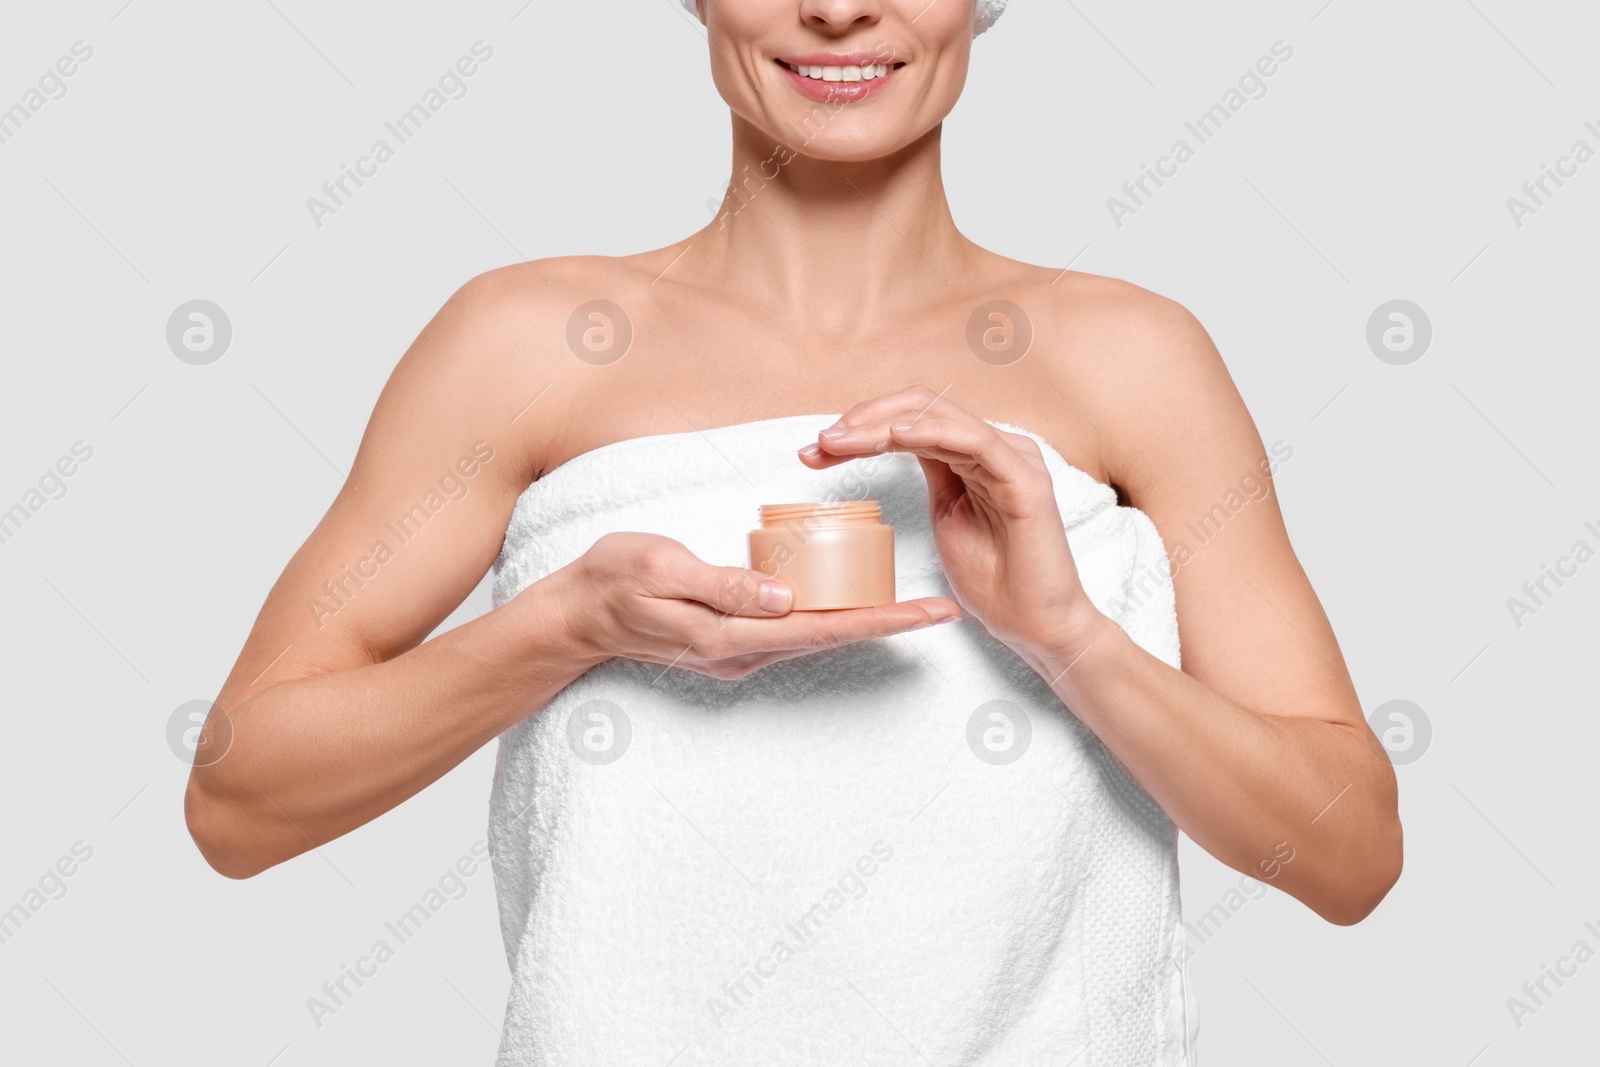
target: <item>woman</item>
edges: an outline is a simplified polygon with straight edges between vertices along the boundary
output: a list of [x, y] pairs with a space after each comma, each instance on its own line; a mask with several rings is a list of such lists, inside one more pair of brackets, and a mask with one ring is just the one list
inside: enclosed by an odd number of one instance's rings
[[[515, 264], [473, 279], [449, 300], [399, 363], [378, 402], [346, 485], [271, 592], [206, 727], [233, 731], [227, 758], [196, 763], [185, 809], [197, 845], [220, 873], [245, 878], [358, 827], [415, 794], [491, 739], [501, 739], [489, 834], [512, 977], [501, 1063], [854, 1062], [1192, 1064], [1195, 1026], [1177, 905], [1176, 828], [1233, 868], [1279, 887], [1334, 924], [1357, 923], [1385, 896], [1402, 867], [1394, 772], [1367, 726], [1329, 624], [1290, 546], [1268, 476], [1273, 463], [1206, 332], [1175, 303], [1121, 281], [1016, 262], [975, 246], [954, 225], [940, 180], [940, 127], [963, 87], [972, 40], [999, 12], [989, 0], [716, 0], [703, 11], [715, 83], [733, 112], [733, 180], [720, 218], [674, 246], [622, 258], [576, 257]], [[877, 498], [896, 527], [902, 602], [875, 608], [792, 612], [790, 588], [735, 556], [757, 505], [832, 493]], [[494, 564], [498, 581], [491, 613], [425, 641]]]

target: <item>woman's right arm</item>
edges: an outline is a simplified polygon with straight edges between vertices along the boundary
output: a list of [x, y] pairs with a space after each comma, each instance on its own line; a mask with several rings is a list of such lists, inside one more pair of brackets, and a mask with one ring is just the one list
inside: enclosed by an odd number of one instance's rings
[[539, 404], [512, 421], [552, 378], [556, 354], [536, 351], [538, 309], [518, 302], [516, 279], [497, 272], [472, 280], [450, 299], [401, 359], [378, 399], [345, 485], [271, 590], [204, 727], [184, 804], [190, 832], [209, 864], [225, 875], [245, 878], [347, 832], [397, 805], [451, 769], [497, 733], [537, 708], [595, 662], [579, 654], [550, 585], [423, 643], [479, 582], [496, 556], [515, 500], [538, 469], [527, 425], [542, 413]]
[[359, 827], [423, 789], [511, 725], [537, 711], [588, 668], [616, 656], [686, 668], [719, 678], [738, 678], [769, 663], [842, 643], [898, 633], [959, 616], [952, 601], [931, 598], [872, 609], [787, 614], [787, 601], [763, 598], [757, 572], [702, 562], [676, 541], [646, 533], [608, 533], [576, 561], [534, 583], [499, 608], [426, 641], [492, 566], [517, 497], [541, 468], [530, 422], [571, 407], [570, 397], [598, 392], [581, 376], [607, 373], [564, 353], [565, 315], [584, 299], [514, 266], [474, 279], [449, 301], [400, 360], [377, 402], [349, 475], [331, 507], [274, 584], [203, 729], [184, 804], [190, 834], [213, 869], [233, 878], [249, 877]]

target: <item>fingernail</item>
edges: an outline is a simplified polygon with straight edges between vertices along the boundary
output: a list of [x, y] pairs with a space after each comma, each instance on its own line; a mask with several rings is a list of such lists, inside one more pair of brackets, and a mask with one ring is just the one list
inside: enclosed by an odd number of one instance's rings
[[930, 613], [933, 616], [927, 621], [919, 625], [914, 629], [930, 628], [939, 624], [954, 621], [962, 617], [958, 614], [946, 614], [935, 611]]
[[763, 581], [760, 585], [758, 592], [758, 603], [762, 610], [772, 612], [783, 612], [788, 610], [792, 601], [792, 591], [782, 583], [774, 581]]
[[819, 432], [819, 436], [828, 440], [835, 440], [845, 435], [848, 431], [846, 427], [841, 423], [837, 423]]
[[915, 423], [911, 421], [904, 421], [892, 424], [890, 428], [891, 432], [902, 433], [911, 430]]
[[802, 447], [798, 451], [801, 456], [812, 458], [819, 456], [821, 452], [819, 445], [813, 443]]

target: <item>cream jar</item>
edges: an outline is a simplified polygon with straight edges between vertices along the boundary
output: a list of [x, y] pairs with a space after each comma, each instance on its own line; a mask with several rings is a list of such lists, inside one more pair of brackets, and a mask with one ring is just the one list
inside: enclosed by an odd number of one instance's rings
[[881, 522], [878, 501], [851, 501], [762, 505], [759, 510], [761, 527], [749, 533], [750, 567], [789, 586], [793, 594], [792, 610], [824, 610], [881, 606], [895, 603], [895, 582], [893, 528]]

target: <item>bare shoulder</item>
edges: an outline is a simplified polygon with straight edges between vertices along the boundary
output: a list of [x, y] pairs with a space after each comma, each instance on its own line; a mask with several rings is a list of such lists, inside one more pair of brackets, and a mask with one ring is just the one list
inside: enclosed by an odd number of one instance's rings
[[1060, 330], [1075, 343], [1091, 342], [1100, 355], [1122, 363], [1131, 359], [1139, 364], [1167, 362], [1167, 367], [1146, 369], [1174, 369], [1173, 365], [1216, 362], [1221, 360], [1199, 320], [1179, 302], [1118, 278], [1069, 271], [1052, 289], [1055, 295], [1051, 306]]
[[492, 269], [468, 279], [442, 305], [398, 363], [385, 392], [427, 394], [434, 410], [454, 410], [461, 418], [498, 428], [500, 436], [510, 439], [524, 478], [530, 480], [543, 468], [547, 447], [573, 415], [555, 399], [572, 395], [572, 386], [597, 363], [575, 358], [574, 344], [582, 344], [593, 319], [585, 313], [601, 301], [625, 304], [645, 271], [629, 259], [600, 256], [571, 256], [532, 260]]
[[588, 321], [584, 313], [591, 305], [611, 304], [634, 308], [647, 298], [653, 279], [670, 259], [671, 248], [618, 257], [594, 255], [557, 257], [526, 261], [486, 271], [463, 284], [441, 309], [433, 324], [471, 341], [475, 352], [533, 362], [547, 375], [574, 368], [573, 354], [567, 345], [568, 327], [575, 320]]
[[1064, 341], [1049, 354], [1063, 389], [1105, 439], [1104, 461], [1115, 482], [1137, 501], [1148, 500], [1158, 487], [1196, 477], [1207, 481], [1261, 448], [1259, 435], [1220, 353], [1198, 318], [1177, 301], [1120, 279], [1069, 271], [1055, 286], [1051, 307], [1057, 333]]
[[573, 300], [634, 298], [650, 288], [651, 284], [682, 250], [676, 245], [623, 256], [583, 255], [549, 257], [512, 264], [486, 271], [469, 280], [458, 293], [485, 302], [484, 308], [510, 314], [540, 311], [570, 313]]
[[596, 295], [596, 290], [610, 288], [609, 280], [623, 273], [610, 258], [582, 256], [532, 260], [492, 269], [469, 279], [446, 301], [428, 328], [450, 333], [455, 340], [467, 341], [478, 356], [526, 358], [560, 355], [555, 346], [564, 334], [559, 328], [578, 305]]

